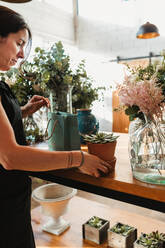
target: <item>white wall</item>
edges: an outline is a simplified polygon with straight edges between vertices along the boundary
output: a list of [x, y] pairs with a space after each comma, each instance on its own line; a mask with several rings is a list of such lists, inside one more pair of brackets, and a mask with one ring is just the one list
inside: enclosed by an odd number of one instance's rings
[[[79, 49], [97, 53], [110, 59], [118, 56], [128, 58], [126, 57], [147, 56], [152, 52], [158, 55], [165, 47], [165, 34], [164, 17], [165, 1], [159, 0], [131, 0], [127, 1], [121, 0], [83, 0], [79, 0], [80, 12], [79, 16], [78, 41], [78, 45]], [[148, 21], [154, 24], [159, 28], [160, 36], [153, 39], [136, 39], [136, 33], [141, 25], [147, 22]]]
[[33, 1], [23, 4], [18, 4], [6, 3], [2, 1], [0, 1], [1, 5], [9, 7], [23, 15], [24, 17], [28, 22], [33, 34], [36, 36], [40, 36], [44, 38], [46, 42], [52, 40], [50, 41], [56, 40], [60, 40], [69, 44], [74, 45], [75, 41], [74, 35], [73, 16], [71, 13], [68, 13], [62, 10], [57, 8], [53, 5], [48, 4], [44, 2], [40, 2], [37, 0], [33, 0]]
[[[62, 41], [66, 52], [71, 56], [73, 66], [78, 64], [81, 59], [86, 59], [86, 68], [88, 73], [94, 78], [95, 82], [95, 86], [105, 86], [108, 88], [109, 86], [114, 84], [114, 80], [121, 78], [120, 73], [121, 75], [121, 69], [120, 65], [105, 63], [104, 57], [107, 46], [102, 46], [104, 47], [103, 51], [99, 49], [97, 40], [93, 41], [91, 40], [95, 38], [94, 32], [95, 33], [97, 29], [102, 31], [102, 41], [104, 38], [104, 26], [105, 25], [101, 24], [100, 29], [98, 29], [97, 21], [91, 25], [87, 20], [79, 18], [79, 36], [79, 43], [76, 47], [74, 34], [73, 15], [69, 12], [64, 11], [58, 8], [54, 5], [50, 5], [43, 1], [34, 0], [25, 4], [15, 4], [7, 3], [0, 1], [0, 4], [4, 5], [17, 11], [23, 15], [28, 22], [33, 34], [33, 48], [31, 54], [33, 54], [33, 50], [36, 46], [40, 46], [45, 48], [50, 47], [51, 44], [60, 40]], [[112, 129], [112, 90], [107, 90], [104, 94], [104, 102], [95, 102], [92, 111], [96, 116], [100, 123], [100, 130], [111, 131]], [[87, 37], [86, 35], [89, 31], [90, 37], [88, 33]], [[84, 28], [84, 32], [80, 32], [83, 30]], [[86, 43], [83, 43], [85, 39]], [[87, 53], [89, 49], [90, 53]], [[81, 44], [80, 39], [82, 42]]]

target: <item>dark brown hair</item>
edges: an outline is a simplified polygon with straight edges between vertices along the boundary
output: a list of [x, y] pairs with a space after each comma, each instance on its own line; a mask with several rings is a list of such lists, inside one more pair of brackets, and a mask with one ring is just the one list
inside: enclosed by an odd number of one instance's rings
[[29, 36], [29, 38], [28, 43], [26, 47], [25, 56], [24, 60], [26, 60], [30, 52], [31, 47], [32, 43], [32, 35], [30, 29], [28, 25], [25, 21], [23, 17], [18, 13], [6, 7], [0, 5], [0, 36], [5, 38], [6, 37], [11, 33], [16, 33], [21, 30], [23, 29], [27, 29]]

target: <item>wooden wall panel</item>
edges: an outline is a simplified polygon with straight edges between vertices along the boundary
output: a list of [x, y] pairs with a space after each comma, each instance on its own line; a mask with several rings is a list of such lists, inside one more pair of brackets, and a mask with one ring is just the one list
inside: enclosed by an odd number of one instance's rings
[[[113, 122], [112, 131], [115, 132], [124, 133], [128, 133], [129, 121], [129, 117], [126, 115], [125, 115], [124, 111], [113, 111]], [[118, 107], [119, 105], [119, 98], [116, 92], [114, 91], [112, 95], [112, 107], [113, 109]]]

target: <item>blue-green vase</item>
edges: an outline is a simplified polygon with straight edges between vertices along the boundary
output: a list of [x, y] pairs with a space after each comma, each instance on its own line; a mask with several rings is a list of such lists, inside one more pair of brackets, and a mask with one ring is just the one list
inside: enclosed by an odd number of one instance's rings
[[79, 109], [78, 111], [77, 109], [78, 123], [78, 127], [80, 134], [80, 140], [81, 144], [86, 144], [86, 143], [81, 135], [82, 134], [95, 134], [99, 129], [99, 123], [96, 119], [96, 117], [92, 114], [90, 109]]

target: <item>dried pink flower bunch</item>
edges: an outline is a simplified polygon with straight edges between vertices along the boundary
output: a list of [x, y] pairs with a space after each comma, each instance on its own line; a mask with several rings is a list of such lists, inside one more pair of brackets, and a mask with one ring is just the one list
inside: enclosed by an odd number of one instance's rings
[[146, 115], [151, 117], [154, 116], [160, 118], [162, 117], [162, 111], [164, 108], [164, 96], [162, 90], [160, 86], [158, 86], [156, 77], [153, 75], [148, 81], [147, 79], [141, 80], [137, 80], [137, 79], [136, 75], [132, 74], [133, 75], [125, 75], [125, 78], [123, 83], [117, 85], [117, 89], [120, 102], [120, 103], [126, 107], [138, 106], [139, 108], [139, 112], [143, 112]]

